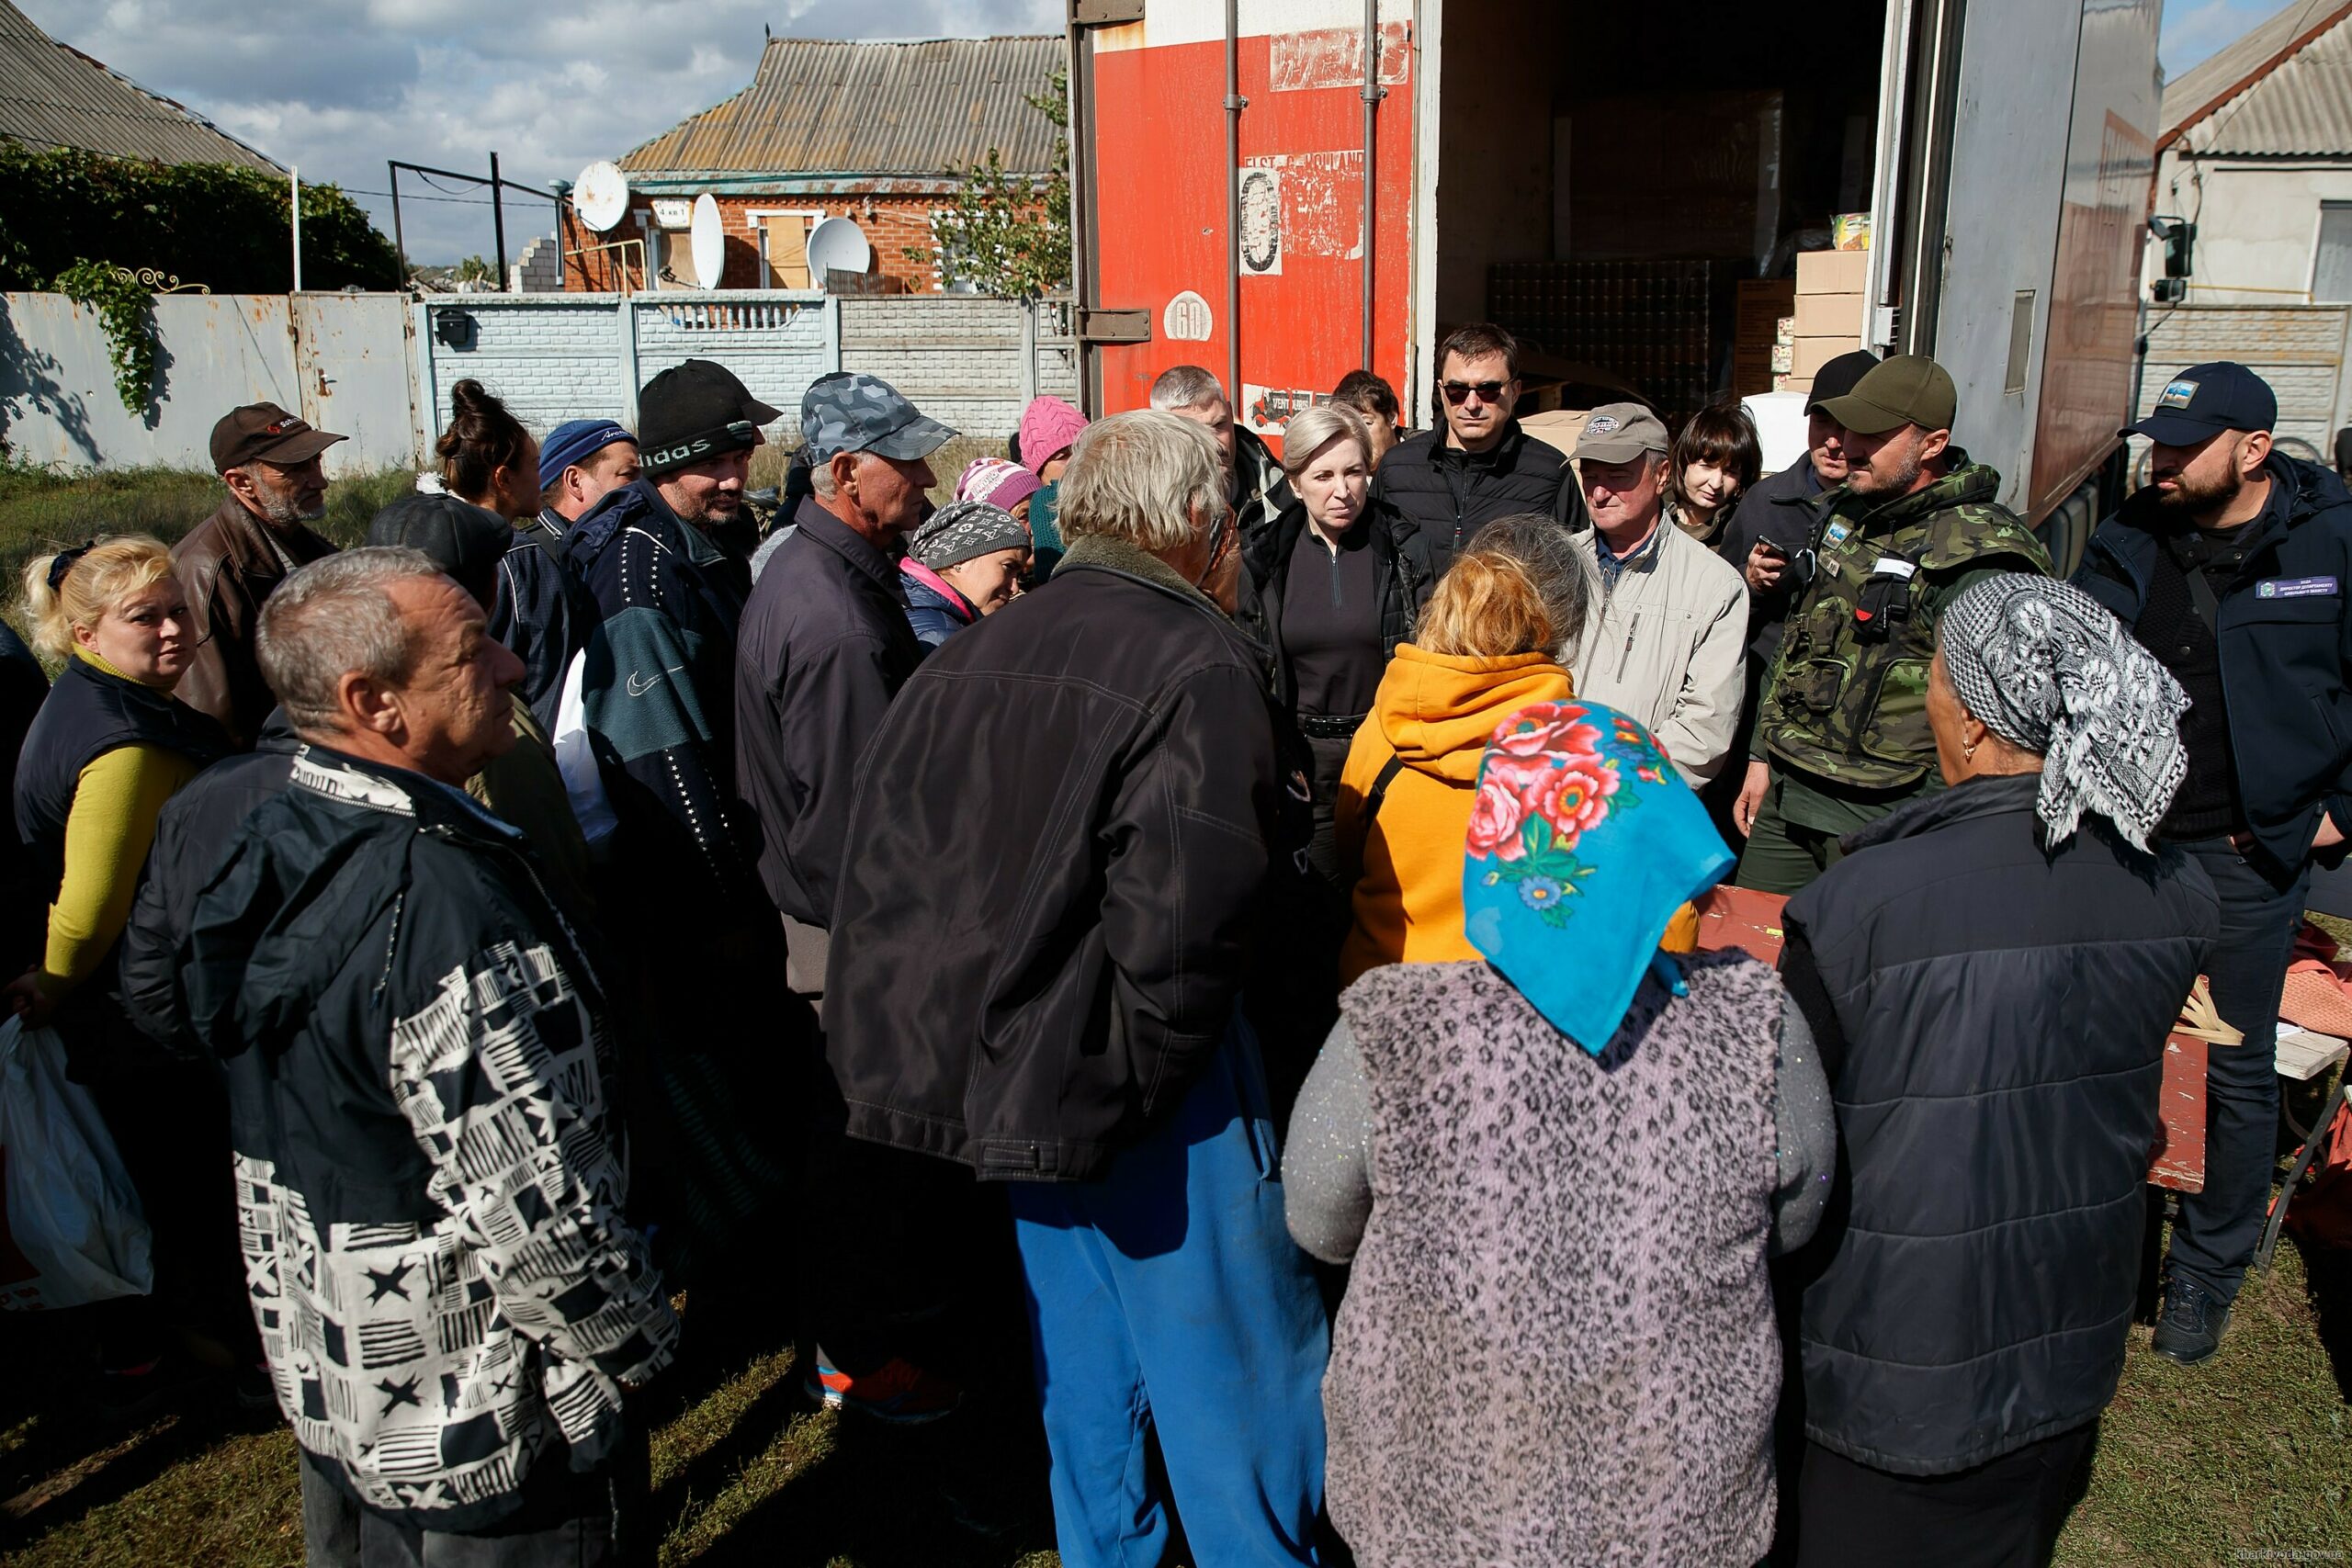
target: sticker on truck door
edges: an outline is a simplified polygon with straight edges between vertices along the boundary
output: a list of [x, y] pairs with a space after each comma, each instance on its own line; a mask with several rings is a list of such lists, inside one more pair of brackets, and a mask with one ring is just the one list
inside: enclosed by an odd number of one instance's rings
[[1239, 264], [1245, 276], [1279, 276], [1282, 272], [1282, 215], [1280, 171], [1272, 168], [1251, 167], [1238, 173], [1240, 198]]
[[1206, 342], [1212, 337], [1213, 317], [1210, 306], [1199, 293], [1189, 289], [1179, 292], [1169, 300], [1162, 313], [1162, 336], [1172, 341]]

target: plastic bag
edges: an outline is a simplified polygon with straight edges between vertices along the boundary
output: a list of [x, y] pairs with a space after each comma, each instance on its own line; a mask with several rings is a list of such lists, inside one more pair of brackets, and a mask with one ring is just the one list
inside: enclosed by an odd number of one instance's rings
[[129, 1174], [88, 1091], [65, 1077], [63, 1042], [51, 1030], [25, 1030], [14, 1017], [0, 1024], [0, 1180], [5, 1180], [7, 1239], [31, 1270], [29, 1277], [0, 1284], [0, 1304], [11, 1310], [62, 1309], [121, 1296], [148, 1294], [153, 1285], [150, 1231]]

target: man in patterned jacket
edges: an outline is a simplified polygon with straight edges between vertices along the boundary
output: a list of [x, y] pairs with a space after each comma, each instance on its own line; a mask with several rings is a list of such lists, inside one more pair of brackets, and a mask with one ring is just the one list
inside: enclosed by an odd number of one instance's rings
[[416, 550], [370, 547], [331, 557], [288, 577], [260, 618], [259, 664], [300, 739], [288, 787], [249, 817], [197, 904], [183, 956], [191, 1025], [225, 1068], [248, 1287], [277, 1395], [300, 1443], [308, 1562], [335, 1568], [454, 1558], [510, 1566], [617, 1562], [650, 1480], [624, 1428], [624, 1397], [670, 1360], [679, 1327], [642, 1238], [628, 1223], [604, 994], [579, 941], [540, 884], [519, 834], [470, 801], [462, 781], [514, 742], [508, 694], [522, 663], [487, 635], [482, 607]]

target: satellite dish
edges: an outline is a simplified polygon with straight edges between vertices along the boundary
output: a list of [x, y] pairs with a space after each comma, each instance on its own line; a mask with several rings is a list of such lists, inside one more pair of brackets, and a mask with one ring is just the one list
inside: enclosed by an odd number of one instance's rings
[[707, 290], [719, 288], [723, 271], [725, 241], [720, 212], [714, 197], [707, 192], [695, 198], [690, 229], [692, 261], [697, 285]]
[[812, 278], [822, 278], [830, 271], [861, 274], [867, 272], [872, 257], [871, 245], [855, 222], [844, 216], [822, 219], [808, 233], [806, 253], [808, 268]]
[[571, 192], [571, 200], [580, 220], [591, 230], [601, 232], [612, 230], [628, 211], [629, 190], [626, 176], [615, 163], [601, 161], [587, 165], [578, 176]]

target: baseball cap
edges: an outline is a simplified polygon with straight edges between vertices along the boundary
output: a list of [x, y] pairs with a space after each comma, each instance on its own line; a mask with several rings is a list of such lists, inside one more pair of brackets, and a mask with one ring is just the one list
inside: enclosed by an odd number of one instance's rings
[[293, 467], [306, 462], [345, 436], [319, 430], [274, 403], [265, 402], [236, 408], [215, 423], [210, 438], [210, 455], [217, 473], [254, 461], [266, 461], [277, 466]]
[[1667, 454], [1671, 446], [1665, 426], [1648, 408], [1632, 401], [1604, 404], [1590, 412], [1577, 441], [1575, 455], [1577, 459], [1616, 464], [1631, 461], [1646, 453]]
[[1810, 414], [1828, 400], [1845, 396], [1852, 391], [1862, 377], [1880, 363], [1876, 355], [1866, 350], [1854, 350], [1836, 356], [1823, 365], [1813, 378], [1805, 412]]
[[1844, 427], [1863, 434], [1880, 434], [1913, 423], [1926, 430], [1951, 430], [1956, 414], [1957, 392], [1950, 375], [1926, 355], [1902, 355], [1890, 357], [1869, 368], [1845, 395], [1820, 400], [1816, 406]]
[[650, 477], [712, 457], [761, 445], [759, 428], [782, 417], [780, 411], [753, 398], [736, 375], [713, 361], [691, 358], [653, 377], [639, 393], [641, 472]]
[[609, 446], [618, 443], [634, 443], [636, 439], [625, 427], [608, 418], [568, 421], [551, 431], [540, 446], [539, 478], [542, 490], [551, 485], [570, 467], [582, 463]]
[[2160, 390], [2151, 415], [2121, 430], [2122, 434], [2141, 434], [2160, 446], [2191, 446], [2223, 430], [2270, 431], [2277, 421], [2277, 399], [2269, 385], [2242, 364], [2223, 361], [2194, 365], [2177, 373]]
[[951, 428], [921, 414], [910, 401], [888, 382], [864, 373], [836, 372], [819, 378], [804, 394], [801, 409], [801, 432], [811, 463], [824, 462], [839, 453], [866, 451], [899, 461], [925, 458], [956, 434]]
[[496, 595], [497, 565], [515, 538], [511, 525], [495, 513], [445, 492], [413, 492], [401, 496], [375, 513], [365, 541], [369, 546], [404, 547], [420, 550], [486, 608]]

